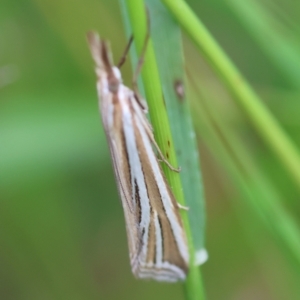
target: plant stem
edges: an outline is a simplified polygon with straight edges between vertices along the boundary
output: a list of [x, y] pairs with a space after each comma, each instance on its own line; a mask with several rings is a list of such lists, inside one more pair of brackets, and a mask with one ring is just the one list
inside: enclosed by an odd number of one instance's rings
[[[177, 160], [173, 145], [168, 117], [164, 102], [162, 89], [160, 81], [159, 74], [152, 42], [150, 37], [145, 55], [143, 68], [141, 72], [152, 124], [154, 131], [156, 140], [163, 153], [169, 160], [173, 166], [177, 166]], [[204, 299], [204, 295], [200, 272], [199, 268], [194, 265], [194, 250], [190, 228], [187, 214], [184, 210], [181, 214], [187, 235], [190, 253], [190, 266], [188, 275], [184, 285], [186, 293], [186, 299], [191, 300], [200, 300]], [[126, 0], [125, 2], [133, 33], [137, 53], [140, 53], [144, 45], [147, 28], [147, 24], [146, 9], [143, 1], [139, 0]], [[171, 170], [163, 165], [165, 174], [173, 192], [178, 202], [184, 205], [184, 197], [179, 174]]]
[[195, 43], [198, 49], [202, 51], [208, 61], [233, 95], [236, 101], [246, 114], [260, 135], [275, 153], [294, 181], [299, 189], [300, 187], [300, 156], [297, 148], [262, 102], [245, 80], [205, 27], [185, 2], [181, 0], [161, 0]]

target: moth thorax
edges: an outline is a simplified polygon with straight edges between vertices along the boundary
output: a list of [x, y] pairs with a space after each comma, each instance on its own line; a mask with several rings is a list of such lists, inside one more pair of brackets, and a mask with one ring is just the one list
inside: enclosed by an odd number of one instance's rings
[[111, 78], [108, 78], [108, 84], [110, 92], [115, 93], [118, 91], [119, 87], [120, 84], [122, 80], [121, 79], [121, 75], [120, 71], [117, 67], [113, 67], [112, 69], [113, 73], [112, 71], [113, 74], [110, 74], [113, 76], [108, 76]]

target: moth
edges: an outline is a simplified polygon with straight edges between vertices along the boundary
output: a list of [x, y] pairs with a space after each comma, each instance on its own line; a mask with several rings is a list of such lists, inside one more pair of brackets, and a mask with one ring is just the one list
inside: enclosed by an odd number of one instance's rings
[[137, 93], [123, 85], [119, 68], [113, 65], [110, 49], [108, 43], [100, 39], [96, 32], [88, 32], [87, 37], [92, 56], [96, 65], [97, 87], [100, 110], [113, 164], [115, 176], [124, 212], [129, 249], [131, 268], [136, 278], [151, 279], [159, 281], [173, 282], [185, 279], [188, 271], [189, 257], [186, 234], [184, 230], [179, 212], [180, 206], [177, 202], [166, 180], [154, 150], [159, 154], [161, 160], [167, 163], [169, 167], [173, 169], [163, 155], [154, 139], [152, 128], [146, 117], [147, 109], [146, 103]]

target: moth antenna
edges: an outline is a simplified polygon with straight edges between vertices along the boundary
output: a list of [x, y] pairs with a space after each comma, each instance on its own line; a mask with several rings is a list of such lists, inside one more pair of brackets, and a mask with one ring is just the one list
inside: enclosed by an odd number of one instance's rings
[[127, 58], [128, 53], [131, 45], [133, 41], [133, 35], [131, 35], [129, 40], [123, 53], [122, 57], [120, 59], [119, 63], [117, 65], [118, 69], [119, 67], [120, 69], [125, 62]]

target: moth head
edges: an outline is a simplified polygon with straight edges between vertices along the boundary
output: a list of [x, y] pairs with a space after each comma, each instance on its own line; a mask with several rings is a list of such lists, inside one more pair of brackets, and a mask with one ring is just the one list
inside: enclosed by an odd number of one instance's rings
[[102, 40], [101, 45], [101, 52], [102, 60], [103, 62], [107, 80], [109, 91], [113, 93], [117, 93], [121, 82], [121, 74], [118, 68], [114, 66], [113, 65], [113, 61], [112, 59], [110, 47], [108, 43]]
[[112, 72], [112, 68], [113, 64], [111, 54], [110, 47], [108, 43], [100, 38], [100, 36], [95, 32], [91, 31], [87, 33], [87, 38], [89, 46], [93, 59], [95, 62], [97, 69], [101, 70], [101, 71], [109, 73]]
[[113, 61], [111, 56], [111, 52], [109, 44], [106, 41], [102, 40], [96, 32], [88, 32], [87, 37], [92, 56], [95, 62], [96, 66], [96, 72], [100, 80], [104, 80], [108, 85], [109, 91], [113, 93], [117, 93], [121, 80], [121, 76], [120, 72], [118, 68], [113, 66]]
[[111, 68], [111, 72], [107, 73], [107, 78], [109, 91], [113, 93], [117, 93], [119, 88], [120, 83], [122, 82], [120, 70], [116, 67], [115, 66]]

